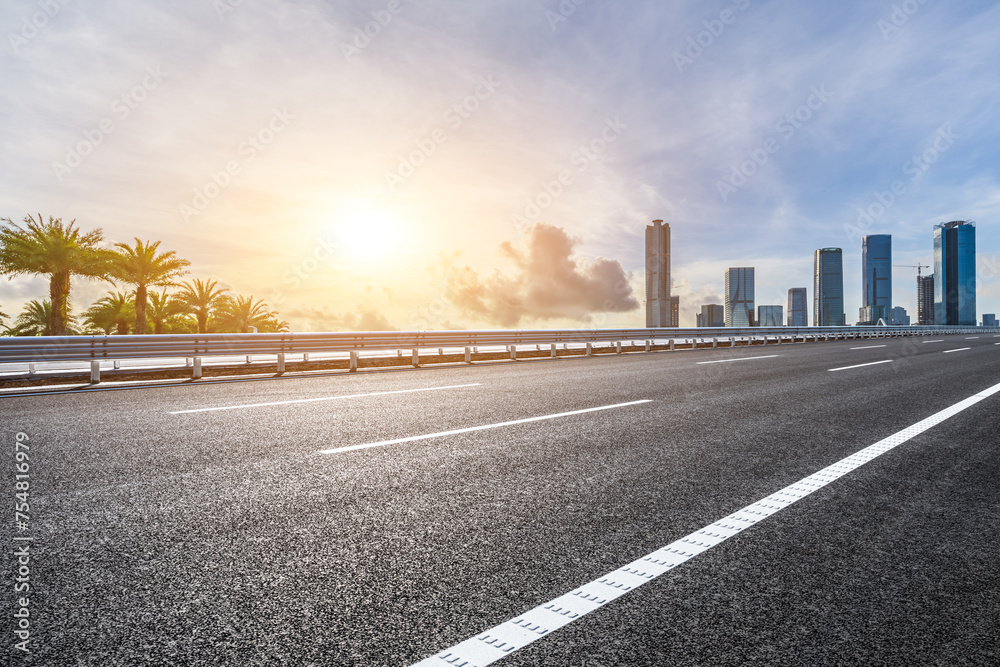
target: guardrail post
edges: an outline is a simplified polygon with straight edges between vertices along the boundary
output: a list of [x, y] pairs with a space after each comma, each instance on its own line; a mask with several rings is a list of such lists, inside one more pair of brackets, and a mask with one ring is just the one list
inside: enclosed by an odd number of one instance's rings
[[413, 348], [412, 353], [412, 364], [414, 368], [419, 367], [420, 364], [419, 359], [419, 352], [418, 348]]
[[28, 366], [28, 370], [29, 374], [33, 374], [36, 372], [36, 368], [35, 363], [29, 363]]
[[309, 353], [303, 353], [303, 362], [308, 362], [309, 360]]
[[718, 340], [717, 338], [713, 338], [712, 341], [712, 346], [713, 348], [717, 348], [718, 346]]
[[277, 353], [277, 374], [283, 374], [285, 371], [285, 357], [284, 353]]
[[120, 360], [114, 360], [113, 363], [113, 368], [115, 369], [119, 369], [121, 368], [121, 364]]
[[349, 372], [356, 372], [358, 368], [358, 352], [355, 350], [351, 350], [349, 353]]
[[516, 345], [511, 345], [510, 347], [509, 345], [510, 359], [516, 362], [517, 358], [517, 350]]
[[95, 360], [96, 361], [91, 361], [90, 381], [92, 384], [96, 384], [100, 382], [100, 362]]
[[616, 354], [622, 354], [622, 346], [621, 341], [617, 341], [616, 344]]
[[587, 356], [591, 356], [592, 354], [592, 343], [587, 341], [586, 346], [586, 350], [585, 355]]
[[651, 349], [651, 341], [647, 339], [647, 340], [644, 341], [645, 345], [644, 346], [644, 351], [648, 353]]
[[669, 350], [674, 352], [675, 348], [675, 341], [672, 337], [669, 341]]
[[202, 361], [201, 357], [194, 357], [192, 367], [192, 379], [202, 379]]
[[464, 348], [465, 362], [466, 363], [472, 364], [472, 352], [471, 347], [467, 346]]
[[553, 342], [550, 347], [550, 356], [553, 358], [557, 357], [557, 345]]
[[443, 348], [438, 347], [438, 354], [439, 356], [443, 356]]
[[246, 355], [246, 362], [247, 364], [251, 364], [252, 362], [252, 355]]

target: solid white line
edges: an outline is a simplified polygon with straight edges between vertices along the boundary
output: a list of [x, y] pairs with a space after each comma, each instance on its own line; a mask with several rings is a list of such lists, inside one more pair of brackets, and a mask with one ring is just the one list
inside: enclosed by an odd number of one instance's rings
[[775, 354], [776, 355], [771, 355], [739, 358], [719, 360], [711, 361], [707, 361], [697, 362], [697, 364], [707, 364], [722, 363], [743, 361], [750, 360], [772, 358], [780, 356]]
[[838, 371], [857, 368], [874, 365], [882, 364], [887, 363], [891, 363], [893, 360], [883, 360], [881, 361], [871, 362], [867, 363], [838, 368], [828, 369], [829, 372]]
[[981, 338], [978, 336], [974, 336], [972, 337], [967, 337], [964, 339], [969, 340]]
[[935, 343], [944, 342], [943, 338], [939, 340], [923, 341], [921, 341], [925, 344], [930, 343]]
[[194, 409], [174, 411], [168, 414], [183, 414], [214, 411], [260, 407], [290, 404], [346, 399], [397, 394], [444, 390], [480, 386], [480, 382], [469, 384], [411, 389], [376, 392], [361, 394], [330, 396], [324, 397], [271, 402]]
[[868, 349], [883, 348], [887, 346], [883, 344], [884, 345], [878, 345], [859, 347], [850, 348], [850, 350], [861, 350]]
[[465, 667], [484, 667], [518, 650], [618, 598], [728, 539], [953, 416], [1000, 391], [999, 383], [896, 433], [697, 531], [578, 588], [417, 663], [412, 667], [438, 667], [461, 665]]
[[552, 419], [617, 408], [651, 402], [652, 398], [629, 402], [546, 415], [458, 429], [370, 443], [323, 450], [318, 451], [322, 454], [338, 453], [434, 438], [496, 428], [513, 425]]
[[970, 350], [972, 348], [968, 347], [963, 348], [953, 349], [952, 349], [944, 351], [944, 353], [949, 353], [953, 352]]

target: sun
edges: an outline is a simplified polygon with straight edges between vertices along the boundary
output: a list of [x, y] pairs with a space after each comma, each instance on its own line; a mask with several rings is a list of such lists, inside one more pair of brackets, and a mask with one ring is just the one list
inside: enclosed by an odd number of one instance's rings
[[368, 261], [383, 259], [400, 249], [404, 229], [398, 218], [388, 211], [363, 203], [353, 203], [339, 214], [334, 224], [337, 241], [344, 253], [349, 256]]

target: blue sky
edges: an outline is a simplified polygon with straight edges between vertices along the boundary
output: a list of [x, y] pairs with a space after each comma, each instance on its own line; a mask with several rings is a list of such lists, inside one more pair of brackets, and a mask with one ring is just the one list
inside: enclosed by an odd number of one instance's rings
[[[860, 233], [892, 233], [895, 264], [930, 263], [934, 223], [967, 218], [978, 222], [979, 313], [1000, 311], [1000, 154], [1000, 8], [996, 2], [864, 1], [829, 3], [747, 0], [612, 3], [587, 0], [296, 2], [265, 0], [131, 3], [9, 0], [1, 8], [0, 216], [19, 220], [29, 212], [75, 220], [83, 228], [102, 227], [108, 240], [154, 239], [192, 261], [192, 277], [214, 277], [238, 292], [266, 299], [297, 329], [600, 326], [643, 326], [643, 227], [657, 217], [672, 224], [674, 284], [682, 299], [682, 325], [692, 325], [699, 305], [720, 300], [726, 266], [757, 267], [757, 304], [783, 304], [788, 287], [811, 286], [812, 253], [817, 247], [844, 247], [847, 320], [854, 322], [861, 299]], [[44, 279], [0, 282], [0, 308], [9, 314], [46, 293]], [[914, 269], [898, 268], [894, 275], [894, 300], [915, 315]], [[74, 308], [83, 309], [111, 286], [80, 279], [74, 282]]]

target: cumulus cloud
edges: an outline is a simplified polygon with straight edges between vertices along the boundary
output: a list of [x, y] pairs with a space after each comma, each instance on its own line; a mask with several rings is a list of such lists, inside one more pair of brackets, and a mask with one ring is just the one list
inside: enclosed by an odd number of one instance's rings
[[593, 259], [578, 259], [573, 257], [573, 250], [580, 240], [572, 238], [560, 227], [539, 223], [526, 230], [520, 247], [505, 241], [499, 249], [514, 265], [513, 273], [496, 272], [484, 279], [470, 267], [452, 268], [449, 277], [449, 297], [462, 312], [504, 327], [515, 327], [524, 320], [570, 319], [587, 322], [596, 314], [637, 310], [640, 304], [633, 294], [629, 276], [618, 261], [600, 257]]

